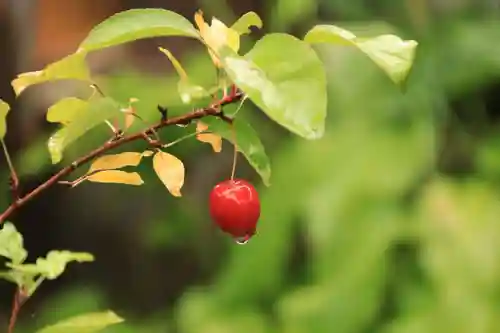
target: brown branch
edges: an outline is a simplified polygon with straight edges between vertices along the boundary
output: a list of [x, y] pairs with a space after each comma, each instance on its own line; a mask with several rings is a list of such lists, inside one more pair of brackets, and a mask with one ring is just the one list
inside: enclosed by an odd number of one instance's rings
[[210, 116], [215, 116], [232, 125], [233, 119], [225, 115], [221, 110], [222, 106], [234, 103], [238, 101], [243, 97], [243, 93], [238, 91], [205, 108], [198, 109], [181, 116], [165, 119], [146, 129], [137, 133], [121, 137], [113, 141], [108, 141], [100, 147], [79, 158], [69, 165], [65, 167], [51, 177], [43, 183], [25, 195], [15, 200], [4, 212], [0, 214], [0, 225], [19, 208], [38, 195], [70, 174], [79, 167], [91, 161], [97, 157], [113, 149], [133, 141], [144, 139], [144, 133], [154, 132], [164, 127], [181, 124], [187, 124], [197, 119]]
[[13, 301], [10, 319], [9, 320], [8, 333], [13, 333], [14, 331], [18, 316], [22, 306], [26, 300], [27, 300], [28, 296], [23, 288], [18, 287], [15, 292], [13, 299]]

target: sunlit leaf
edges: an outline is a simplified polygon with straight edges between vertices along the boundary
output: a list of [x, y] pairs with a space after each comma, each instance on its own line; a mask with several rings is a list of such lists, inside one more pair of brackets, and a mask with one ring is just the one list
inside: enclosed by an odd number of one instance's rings
[[20, 264], [25, 260], [27, 256], [27, 252], [24, 248], [23, 239], [22, 235], [19, 233], [13, 224], [9, 222], [5, 222], [2, 229], [0, 231], [0, 255], [11, 260], [15, 264]]
[[251, 11], [246, 13], [239, 18], [231, 27], [236, 32], [241, 35], [251, 33], [251, 30], [249, 28], [253, 26], [258, 28], [262, 28], [263, 24], [261, 18], [255, 12]]
[[74, 97], [68, 97], [60, 100], [49, 108], [47, 112], [46, 117], [47, 121], [54, 123], [60, 123], [64, 125], [67, 125], [75, 119], [80, 114], [86, 111], [86, 109], [88, 106], [88, 102]]
[[48, 326], [36, 332], [38, 333], [93, 333], [101, 331], [110, 326], [123, 322], [125, 320], [111, 311], [104, 311], [106, 312], [90, 313], [63, 320], [53, 325]]
[[[240, 57], [226, 47], [221, 53], [221, 57], [225, 70], [237, 86], [247, 94], [249, 98], [273, 120], [290, 131], [307, 139], [317, 139], [323, 136], [326, 116], [326, 79], [323, 65], [313, 49], [306, 43], [290, 35], [277, 33], [267, 35], [257, 42], [252, 50], [244, 57]], [[293, 52], [283, 52], [283, 50], [293, 50]]]
[[206, 97], [210, 95], [208, 91], [204, 88], [198, 85], [195, 85], [188, 81], [187, 81], [182, 80], [178, 82], [178, 91], [181, 98], [184, 104], [189, 104], [192, 100], [199, 99]]
[[187, 19], [177, 13], [162, 9], [150, 8], [148, 9], [132, 9], [118, 13], [108, 18], [93, 28], [87, 37], [80, 45], [79, 49], [87, 52], [133, 41], [144, 38], [166, 36], [182, 36], [195, 38], [199, 38], [197, 31]]
[[199, 134], [196, 135], [197, 140], [201, 142], [207, 143], [211, 145], [214, 151], [214, 152], [218, 153], [221, 152], [222, 148], [222, 138], [218, 135], [210, 133], [200, 133], [208, 130], [208, 125], [207, 125], [200, 121], [198, 121], [196, 130]]
[[60, 251], [54, 250], [49, 252], [46, 258], [38, 258], [35, 264], [8, 264], [8, 266], [17, 271], [29, 274], [38, 274], [50, 280], [56, 279], [58, 277], [63, 273], [68, 263], [76, 261], [77, 262], [90, 262], [94, 260], [93, 254], [82, 252]]
[[[256, 132], [250, 125], [240, 118], [236, 118], [233, 123], [235, 127], [238, 150], [243, 154], [249, 163], [256, 171], [260, 176], [266, 186], [270, 185], [271, 170], [270, 161], [265, 151], [265, 149]], [[203, 120], [208, 126], [209, 130], [221, 135], [225, 139], [233, 143], [233, 132], [230, 125], [218, 118], [210, 117]]]
[[224, 23], [215, 18], [213, 18], [210, 26], [204, 20], [202, 11], [198, 11], [195, 15], [195, 21], [199, 29], [201, 37], [208, 47], [208, 51], [212, 60], [216, 66], [220, 67], [221, 64], [217, 54], [221, 48], [228, 47], [235, 52], [239, 51], [240, 43], [240, 37], [239, 33], [232, 29], [227, 27]]
[[366, 38], [358, 37], [349, 31], [332, 25], [317, 25], [310, 30], [303, 39], [310, 43], [327, 43], [337, 45], [353, 46], [358, 48], [368, 56], [373, 61], [389, 76], [391, 80], [397, 84], [402, 84], [406, 79], [413, 64], [416, 50], [418, 43], [413, 40], [403, 40], [397, 36], [390, 34], [381, 35], [373, 38]]
[[53, 165], [61, 161], [63, 152], [65, 148], [78, 139], [89, 130], [109, 119], [120, 114], [120, 106], [113, 100], [109, 98], [102, 98], [91, 101], [81, 101], [88, 106], [77, 115], [68, 125], [63, 127], [50, 137], [48, 142], [48, 146]]
[[131, 127], [135, 119], [135, 116], [133, 115], [134, 111], [129, 112], [131, 113], [126, 113], [125, 118], [125, 122], [124, 131], [125, 131]]
[[134, 122], [136, 117], [136, 112], [133, 103], [140, 101], [136, 98], [130, 98], [129, 101], [129, 106], [121, 111], [125, 113], [123, 131], [125, 131], [131, 127]]
[[161, 151], [156, 153], [153, 157], [153, 167], [156, 173], [171, 194], [176, 197], [181, 197], [181, 189], [184, 183], [185, 171], [184, 165], [182, 161], [176, 157], [168, 153], [162, 152]]
[[31, 72], [21, 73], [11, 83], [17, 96], [20, 94], [29, 86], [49, 81], [68, 79], [85, 80], [90, 80], [89, 70], [85, 61], [85, 54], [81, 53], [76, 53], [65, 57], [60, 60], [50, 64], [42, 70]]
[[99, 170], [106, 170], [119, 169], [128, 166], [138, 166], [144, 154], [136, 152], [122, 152], [122, 153], [106, 155], [98, 158], [92, 163], [87, 173], [88, 174], [92, 173]]
[[160, 47], [159, 48], [159, 49], [162, 53], [166, 55], [167, 57], [171, 62], [179, 76], [180, 76], [181, 80], [187, 80], [188, 76], [186, 72], [180, 63], [170, 51], [164, 48]]
[[10, 109], [10, 108], [9, 104], [2, 100], [0, 100], [0, 139], [3, 139], [6, 133], [7, 127], [6, 121], [6, 117]]
[[90, 175], [86, 177], [86, 180], [93, 182], [104, 183], [111, 183], [131, 185], [140, 186], [144, 183], [140, 175], [136, 172], [127, 172], [120, 170], [104, 170]]
[[17, 275], [15, 271], [7, 271], [3, 272], [0, 272], [0, 279], [6, 280], [10, 282], [15, 283], [19, 285], [18, 280], [18, 273]]

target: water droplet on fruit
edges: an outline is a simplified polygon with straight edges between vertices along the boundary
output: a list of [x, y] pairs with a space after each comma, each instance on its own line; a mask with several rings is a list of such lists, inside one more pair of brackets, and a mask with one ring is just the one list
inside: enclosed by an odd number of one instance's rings
[[248, 236], [238, 237], [234, 238], [235, 243], [239, 245], [244, 245], [248, 243], [250, 239], [250, 236], [246, 235]]

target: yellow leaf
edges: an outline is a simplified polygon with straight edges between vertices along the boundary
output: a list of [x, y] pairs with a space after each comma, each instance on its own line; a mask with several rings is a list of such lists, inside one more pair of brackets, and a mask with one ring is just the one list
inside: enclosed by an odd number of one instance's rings
[[160, 52], [161, 52], [167, 56], [167, 57], [171, 62], [179, 76], [180, 76], [181, 80], [187, 80], [188, 76], [186, 72], [180, 63], [173, 55], [170, 51], [161, 47], [159, 47]]
[[150, 150], [147, 150], [143, 152], [142, 155], [144, 157], [149, 157], [153, 155], [154, 153], [154, 152]]
[[238, 52], [240, 45], [240, 36], [238, 32], [228, 27], [223, 22], [213, 17], [210, 27], [204, 20], [202, 11], [198, 11], [195, 15], [195, 22], [199, 29], [201, 37], [208, 47], [209, 54], [214, 64], [218, 67], [222, 66], [216, 53], [224, 46], [230, 47], [233, 51]]
[[211, 38], [213, 39], [214, 47], [216, 51], [223, 46], [229, 46], [233, 51], [238, 52], [239, 48], [240, 39], [240, 35], [234, 30], [228, 27], [222, 22], [213, 17], [212, 22], [210, 29], [211, 33]]
[[182, 161], [176, 157], [170, 154], [160, 151], [154, 155], [153, 160], [153, 167], [156, 173], [171, 194], [176, 197], [181, 197], [181, 189], [184, 183], [185, 169]]
[[130, 107], [123, 111], [125, 111], [125, 118], [124, 122], [125, 122], [123, 131], [124, 130], [125, 131], [131, 127], [135, 119], [135, 111], [133, 107]]
[[143, 156], [143, 153], [133, 152], [124, 152], [122, 153], [102, 156], [96, 159], [92, 164], [89, 169], [88, 174], [95, 172], [99, 170], [108, 170], [117, 169], [128, 166], [138, 166]]
[[197, 122], [197, 127], [196, 131], [200, 134], [195, 135], [198, 141], [211, 144], [212, 148], [213, 148], [214, 152], [218, 153], [221, 152], [222, 148], [222, 138], [219, 136], [215, 134], [209, 133], [199, 133], [208, 130], [208, 126], [200, 121]]
[[198, 10], [195, 14], [195, 22], [198, 27], [199, 31], [202, 36], [206, 34], [209, 28], [208, 24], [204, 21], [203, 15], [203, 11], [202, 10]]
[[137, 98], [130, 98], [128, 108], [123, 109], [121, 110], [125, 113], [124, 122], [124, 127], [123, 131], [125, 131], [131, 127], [136, 117], [135, 112], [135, 108], [131, 105], [139, 101]]
[[140, 175], [136, 172], [127, 172], [119, 170], [103, 170], [105, 171], [100, 171], [87, 177], [86, 176], [86, 180], [93, 182], [108, 183], [117, 183], [130, 185], [134, 185], [138, 186], [144, 183]]

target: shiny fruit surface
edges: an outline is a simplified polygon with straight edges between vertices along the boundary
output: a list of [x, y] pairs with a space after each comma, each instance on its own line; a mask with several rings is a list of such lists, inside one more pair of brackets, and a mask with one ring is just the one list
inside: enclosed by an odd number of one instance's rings
[[219, 183], [212, 189], [209, 200], [211, 217], [214, 223], [218, 225], [220, 229], [238, 239], [245, 242], [255, 234], [258, 220], [260, 216], [260, 202], [257, 190], [252, 184], [242, 179], [236, 179], [232, 180], [227, 180]]

